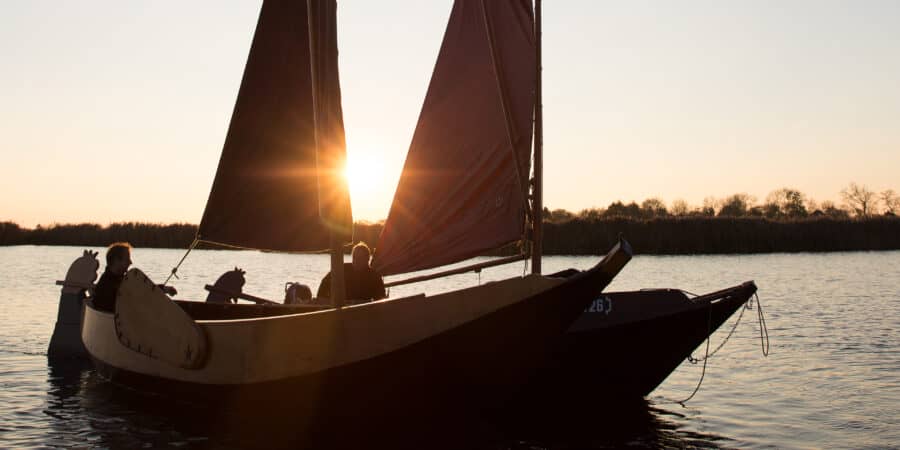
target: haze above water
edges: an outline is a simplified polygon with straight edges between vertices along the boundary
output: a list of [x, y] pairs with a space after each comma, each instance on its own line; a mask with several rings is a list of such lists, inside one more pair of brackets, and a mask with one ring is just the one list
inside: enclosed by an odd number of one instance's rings
[[[900, 438], [900, 286], [900, 251], [815, 254], [788, 254], [705, 256], [637, 256], [610, 287], [610, 291], [654, 287], [677, 287], [700, 294], [752, 279], [757, 282], [771, 337], [771, 355], [762, 357], [756, 311], [747, 311], [723, 350], [711, 359], [700, 392], [684, 407], [670, 402], [688, 397], [700, 377], [700, 366], [685, 363], [652, 395], [643, 411], [622, 413], [616, 422], [600, 420], [583, 432], [593, 435], [590, 444], [597, 447], [660, 446], [819, 448], [895, 448]], [[59, 292], [53, 281], [63, 277], [69, 263], [82, 252], [78, 247], [0, 247], [0, 405], [0, 447], [91, 446], [122, 448], [157, 447], [238, 447], [249, 444], [228, 432], [214, 433], [193, 427], [190, 421], [176, 420], [170, 406], [153, 399], [134, 401], [134, 394], [108, 384], [89, 369], [66, 375], [47, 369], [46, 346], [55, 321]], [[280, 300], [285, 281], [301, 281], [316, 287], [327, 266], [327, 256], [265, 254], [251, 251], [193, 251], [179, 271], [181, 279], [174, 282], [184, 299], [204, 299], [203, 285], [236, 265], [248, 271], [245, 292]], [[507, 433], [482, 422], [472, 430], [454, 429], [455, 433], [468, 434], [467, 448], [563, 448], [571, 444], [566, 435], [535, 439], [540, 430]], [[132, 260], [150, 276], [161, 281], [183, 254], [178, 250], [136, 249]], [[391, 296], [449, 290], [478, 283], [479, 275], [467, 274], [394, 289]], [[547, 272], [573, 267], [584, 269], [597, 262], [598, 257], [547, 257], [544, 264]], [[484, 270], [479, 279], [483, 282], [522, 274], [523, 264]], [[734, 317], [711, 338], [714, 349], [733, 326]], [[278, 446], [270, 439], [250, 443]], [[585, 389], [615, 389], [611, 386], [589, 386]], [[434, 436], [437, 445], [444, 436]]]

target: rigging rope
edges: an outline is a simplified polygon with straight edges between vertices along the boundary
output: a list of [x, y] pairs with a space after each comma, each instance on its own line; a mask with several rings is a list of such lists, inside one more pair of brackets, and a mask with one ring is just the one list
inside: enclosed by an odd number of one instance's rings
[[162, 285], [167, 285], [173, 276], [174, 278], [179, 279], [176, 273], [178, 269], [185, 260], [189, 253], [197, 246], [199, 242], [199, 238], [195, 238], [189, 247], [186, 252], [176, 266], [172, 268], [170, 274]]

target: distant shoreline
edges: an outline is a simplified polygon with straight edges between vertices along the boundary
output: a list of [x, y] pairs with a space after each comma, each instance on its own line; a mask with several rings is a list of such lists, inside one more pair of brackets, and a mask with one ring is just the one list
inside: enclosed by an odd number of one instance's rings
[[[740, 254], [790, 252], [818, 252], [872, 250], [900, 250], [900, 217], [880, 216], [860, 219], [823, 217], [777, 220], [755, 217], [709, 217], [672, 216], [649, 219], [622, 218], [575, 218], [562, 222], [544, 221], [544, 255], [602, 255], [615, 242], [620, 233], [628, 239], [637, 254], [672, 255], [699, 254]], [[152, 248], [187, 248], [196, 237], [197, 226], [192, 224], [119, 223], [106, 226], [94, 224], [63, 224], [27, 229], [10, 222], [0, 222], [0, 246], [25, 245], [46, 245], [104, 247], [113, 242], [126, 241], [137, 247]], [[356, 223], [354, 238], [375, 245], [383, 225]], [[510, 246], [490, 254], [510, 254], [517, 251]]]

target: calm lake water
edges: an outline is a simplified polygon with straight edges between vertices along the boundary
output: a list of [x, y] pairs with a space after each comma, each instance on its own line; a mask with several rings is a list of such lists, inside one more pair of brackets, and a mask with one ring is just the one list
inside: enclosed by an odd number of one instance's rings
[[[701, 294], [752, 279], [757, 282], [771, 340], [771, 355], [762, 356], [756, 310], [748, 311], [723, 349], [710, 360], [700, 392], [684, 406], [672, 402], [689, 396], [699, 380], [702, 366], [685, 363], [643, 403], [609, 413], [603, 409], [612, 405], [594, 405], [577, 432], [495, 424], [475, 413], [435, 427], [430, 439], [434, 447], [453, 441], [453, 447], [490, 449], [662, 447], [759, 448], [899, 448], [900, 431], [900, 252], [851, 252], [845, 253], [706, 256], [636, 256], [608, 290], [673, 287]], [[241, 430], [241, 422], [202, 427], [203, 407], [147, 397], [107, 383], [88, 368], [49, 368], [45, 352], [55, 321], [60, 290], [53, 281], [62, 278], [70, 262], [81, 254], [81, 247], [0, 247], [0, 447], [214, 448], [279, 447], [291, 430], [259, 427]], [[203, 300], [203, 286], [236, 265], [248, 271], [245, 292], [281, 300], [285, 281], [300, 281], [316, 287], [328, 264], [326, 256], [268, 254], [250, 251], [193, 251], [179, 271], [179, 298]], [[432, 294], [523, 273], [524, 266], [516, 264], [393, 289], [392, 297], [424, 291]], [[177, 250], [135, 249], [132, 260], [152, 278], [162, 281], [184, 252]], [[546, 257], [546, 273], [571, 267], [583, 269], [595, 264], [597, 257]], [[737, 314], [711, 338], [714, 349], [732, 327]], [[383, 425], [387, 434], [406, 434], [403, 424]]]

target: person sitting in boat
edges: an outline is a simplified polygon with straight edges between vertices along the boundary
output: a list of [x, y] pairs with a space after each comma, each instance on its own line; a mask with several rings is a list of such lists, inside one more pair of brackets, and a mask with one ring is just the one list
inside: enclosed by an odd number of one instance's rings
[[[132, 262], [130, 256], [132, 246], [126, 242], [116, 242], [109, 246], [106, 253], [106, 260], [107, 264], [104, 272], [96, 285], [92, 299], [94, 308], [100, 310], [110, 312], [114, 312], [117, 292], [120, 285], [124, 278], [125, 274]], [[171, 296], [177, 294], [177, 290], [171, 286], [160, 285], [160, 287], [166, 294]]]
[[[344, 263], [345, 290], [347, 300], [353, 302], [363, 302], [382, 299], [387, 297], [382, 277], [370, 266], [371, 252], [369, 248], [364, 242], [360, 242], [352, 249], [352, 263]], [[331, 298], [331, 271], [321, 281], [317, 294], [318, 299]]]
[[308, 285], [295, 282], [290, 282], [285, 284], [285, 295], [284, 304], [297, 304], [310, 303], [312, 300], [312, 292]]

